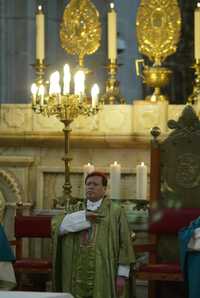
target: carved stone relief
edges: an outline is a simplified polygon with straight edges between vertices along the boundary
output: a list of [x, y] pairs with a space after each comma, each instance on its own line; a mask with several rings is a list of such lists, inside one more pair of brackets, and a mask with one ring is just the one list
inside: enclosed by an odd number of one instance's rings
[[0, 110], [1, 114], [0, 128], [2, 129], [6, 129], [11, 130], [14, 132], [14, 130], [18, 131], [21, 130], [26, 131], [31, 129], [32, 121], [31, 117], [32, 113], [32, 111], [29, 105], [19, 105], [17, 106], [13, 104], [9, 105], [2, 105], [2, 109]]

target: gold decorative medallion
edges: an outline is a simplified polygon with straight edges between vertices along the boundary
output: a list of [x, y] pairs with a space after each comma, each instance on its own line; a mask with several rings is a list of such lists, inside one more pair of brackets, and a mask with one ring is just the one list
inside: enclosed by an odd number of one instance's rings
[[83, 67], [83, 60], [85, 55], [88, 55], [93, 53], [99, 48], [101, 39], [101, 26], [99, 17], [99, 13], [94, 5], [90, 0], [71, 0], [64, 10], [63, 19], [61, 23], [60, 34], [61, 45], [69, 54], [78, 55], [79, 57], [79, 64]]
[[181, 19], [180, 10], [178, 4], [176, 0], [141, 0], [141, 3], [138, 9], [136, 22], [137, 38], [139, 46], [139, 51], [143, 54], [147, 56], [150, 60], [154, 61], [156, 65], [160, 65], [163, 60], [168, 56], [172, 54], [176, 51], [177, 44], [179, 40], [180, 36], [181, 24]]

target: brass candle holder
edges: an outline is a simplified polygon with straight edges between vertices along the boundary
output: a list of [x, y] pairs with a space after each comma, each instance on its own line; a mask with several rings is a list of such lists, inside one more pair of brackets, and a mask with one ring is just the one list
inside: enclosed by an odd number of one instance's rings
[[120, 84], [118, 80], [117, 81], [117, 76], [118, 66], [117, 61], [113, 62], [112, 63], [109, 59], [109, 62], [106, 68], [107, 68], [108, 74], [108, 78], [106, 82], [106, 90], [105, 94], [102, 95], [101, 99], [102, 103], [109, 104], [124, 104], [125, 102], [125, 98], [121, 95], [119, 86]]
[[195, 62], [196, 62], [192, 67], [194, 70], [195, 77], [193, 87], [193, 91], [191, 95], [189, 96], [188, 101], [193, 104], [195, 104], [200, 103], [200, 60], [196, 60]]
[[44, 82], [45, 71], [47, 67], [47, 65], [46, 65], [44, 60], [42, 60], [36, 59], [36, 63], [32, 66], [35, 68], [36, 80], [37, 85], [41, 85], [45, 83]]

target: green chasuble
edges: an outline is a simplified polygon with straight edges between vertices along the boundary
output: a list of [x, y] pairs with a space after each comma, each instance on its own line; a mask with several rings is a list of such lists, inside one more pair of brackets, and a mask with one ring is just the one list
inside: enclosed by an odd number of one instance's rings
[[116, 288], [115, 284], [117, 273], [118, 265], [129, 265], [135, 262], [135, 257], [132, 249], [132, 245], [126, 216], [123, 209], [117, 204], [113, 204], [110, 200], [105, 198], [96, 212], [100, 215], [101, 220], [97, 223], [92, 223], [92, 228], [74, 233], [69, 233], [63, 236], [59, 236], [59, 227], [64, 217], [57, 216], [52, 220], [53, 234], [53, 253], [54, 257], [53, 272], [53, 276], [54, 290], [60, 292], [68, 292], [74, 295], [75, 298], [93, 297], [94, 298], [116, 298]]

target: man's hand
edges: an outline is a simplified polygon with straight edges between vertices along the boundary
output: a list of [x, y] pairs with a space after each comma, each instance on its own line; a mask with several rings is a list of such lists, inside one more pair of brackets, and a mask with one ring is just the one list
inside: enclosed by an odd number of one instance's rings
[[91, 211], [86, 211], [86, 219], [90, 221], [91, 222], [99, 222], [102, 217], [102, 216], [95, 212]]
[[117, 276], [116, 281], [116, 289], [117, 297], [121, 297], [123, 294], [125, 289], [126, 279], [125, 277], [121, 276]]

